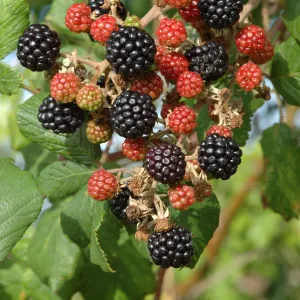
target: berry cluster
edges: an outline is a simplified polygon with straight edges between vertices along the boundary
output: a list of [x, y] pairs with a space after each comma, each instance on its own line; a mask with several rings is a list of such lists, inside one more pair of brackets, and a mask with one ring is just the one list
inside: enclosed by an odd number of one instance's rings
[[[120, 220], [137, 226], [136, 238], [148, 242], [148, 249], [154, 263], [164, 268], [172, 267], [177, 268], [188, 265], [193, 255], [192, 233], [178, 225], [171, 225], [167, 203], [177, 210], [186, 210], [197, 202], [201, 202], [212, 194], [212, 186], [208, 181], [211, 177], [226, 180], [236, 173], [241, 160], [242, 151], [234, 140], [233, 129], [241, 126], [243, 113], [232, 96], [229, 86], [220, 91], [219, 87], [227, 84], [227, 78], [233, 78], [240, 87], [248, 92], [258, 87], [262, 81], [262, 72], [256, 64], [262, 64], [271, 59], [274, 53], [263, 29], [255, 25], [246, 25], [238, 23], [244, 0], [161, 0], [156, 3], [162, 7], [166, 5], [177, 9], [182, 19], [153, 15], [159, 22], [154, 38], [144, 30], [151, 17], [151, 13], [140, 20], [137, 16], [130, 15], [120, 1], [89, 0], [88, 4], [80, 3], [73, 4], [66, 12], [65, 25], [73, 34], [88, 34], [97, 47], [105, 47], [106, 55], [102, 62], [79, 58], [76, 52], [59, 54], [61, 43], [56, 32], [50, 30], [48, 26], [37, 24], [30, 25], [19, 39], [17, 56], [23, 66], [34, 71], [48, 71], [50, 95], [44, 99], [38, 109], [38, 119], [42, 127], [57, 134], [73, 133], [84, 124], [84, 131], [89, 142], [93, 144], [102, 144], [111, 140], [114, 132], [125, 139], [122, 144], [121, 156], [133, 162], [143, 162], [131, 172], [131, 177], [121, 178], [123, 168], [109, 172], [103, 169], [102, 160], [100, 168], [93, 173], [88, 182], [88, 194], [97, 201], [108, 200], [112, 213]], [[195, 131], [202, 118], [196, 114], [203, 105], [207, 105], [213, 125], [206, 132], [206, 138], [197, 144]], [[229, 58], [228, 31], [234, 24], [239, 30], [236, 36], [237, 56]], [[201, 42], [189, 38], [185, 22], [189, 22], [199, 33]], [[168, 191], [163, 194], [157, 187], [165, 185]], [[160, 105], [161, 100], [160, 118], [157, 109]], [[235, 63], [229, 68], [231, 58]], [[105, 155], [110, 156], [108, 150]], [[238, 65], [242, 60], [244, 64]]]

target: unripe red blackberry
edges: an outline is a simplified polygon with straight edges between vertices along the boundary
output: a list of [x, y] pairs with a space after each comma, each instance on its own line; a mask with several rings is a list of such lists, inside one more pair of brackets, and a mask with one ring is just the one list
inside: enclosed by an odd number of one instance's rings
[[220, 135], [218, 136], [228, 137], [232, 138], [233, 134], [231, 130], [227, 127], [220, 125], [213, 125], [207, 130], [206, 135], [206, 137], [214, 133]]
[[177, 268], [185, 266], [190, 262], [190, 260], [194, 253], [192, 241], [192, 234], [187, 230], [181, 227], [175, 227], [163, 232], [153, 232], [150, 236], [148, 242], [148, 248], [152, 259], [155, 264], [160, 266], [164, 268], [172, 267]]
[[104, 143], [110, 140], [112, 136], [112, 129], [110, 124], [108, 123], [101, 123], [94, 120], [90, 120], [87, 124], [86, 132], [87, 138], [91, 143], [95, 144], [99, 144]]
[[164, 46], [172, 47], [176, 48], [177, 47], [183, 42], [187, 39], [187, 33], [184, 24], [180, 21], [175, 19], [163, 18], [160, 22], [158, 27], [156, 31], [156, 35], [158, 39], [159, 44], [163, 45]]
[[157, 99], [162, 95], [163, 91], [163, 82], [161, 78], [157, 73], [153, 72], [149, 72], [145, 74], [145, 75], [134, 80], [131, 85], [130, 90], [135, 91], [151, 96], [153, 100]]
[[175, 108], [174, 109], [168, 117], [167, 120], [168, 127], [176, 134], [191, 134], [197, 126], [196, 119], [197, 118], [196, 114], [193, 109], [190, 108], [184, 105]]
[[53, 66], [59, 54], [61, 42], [56, 32], [51, 30], [47, 25], [41, 24], [32, 24], [26, 29], [23, 34], [19, 39], [17, 47], [17, 56], [22, 66], [33, 71], [37, 71], [39, 72], [43, 71], [48, 70]]
[[111, 107], [110, 112], [110, 119], [114, 130], [121, 136], [127, 138], [136, 138], [141, 137], [145, 135], [150, 135], [155, 124], [157, 117], [156, 109], [154, 105], [150, 96], [138, 92], [130, 91], [124, 91], [118, 96]]
[[241, 162], [242, 151], [237, 144], [232, 138], [228, 138], [221, 136], [217, 134], [210, 134], [205, 140], [201, 142], [199, 152], [199, 163], [201, 168], [207, 173], [212, 175], [215, 179], [221, 178], [222, 180], [226, 180], [236, 173], [238, 166]]
[[201, 46], [195, 46], [187, 51], [185, 55], [190, 63], [189, 66], [189, 70], [195, 72], [199, 73], [204, 80], [215, 80], [223, 76], [227, 70], [229, 65], [228, 62], [228, 56], [223, 45], [219, 44], [215, 42], [208, 42]]
[[155, 62], [158, 66], [160, 63], [161, 59], [164, 55], [168, 53], [167, 48], [164, 46], [159, 45], [158, 47], [157, 45], [157, 51], [155, 55]]
[[77, 94], [81, 86], [80, 78], [73, 73], [58, 73], [56, 74], [55, 74], [50, 83], [50, 89], [51, 95], [55, 100], [59, 102], [66, 103], [75, 101], [76, 97]]
[[198, 8], [198, 0], [192, 0], [189, 5], [185, 7], [178, 10], [178, 11], [181, 16], [186, 22], [190, 22], [192, 23], [197, 22], [201, 19], [200, 14], [200, 12]]
[[105, 200], [109, 200], [113, 198], [117, 191], [118, 183], [116, 177], [110, 173], [105, 170], [101, 169], [94, 172], [90, 178], [88, 182], [88, 192], [91, 197], [96, 200], [101, 201]]
[[253, 51], [258, 50], [262, 50], [264, 47], [266, 40], [266, 35], [263, 29], [264, 28], [262, 28], [256, 25], [252, 24], [245, 27], [238, 32], [236, 36], [236, 42], [237, 50], [241, 53], [246, 55], [250, 55]]
[[[88, 3], [88, 4], [91, 8], [92, 12], [98, 17], [105, 14], [109, 14], [109, 9], [103, 8], [104, 4], [105, 4], [105, 0], [89, 0]], [[117, 13], [119, 17], [123, 20], [125, 20], [127, 16], [127, 11], [124, 6], [122, 2], [119, 2], [119, 4], [117, 7]]]
[[103, 105], [103, 97], [101, 89], [97, 86], [93, 84], [86, 84], [79, 90], [76, 96], [76, 102], [78, 106], [84, 110], [95, 112], [101, 110]]
[[192, 0], [163, 0], [165, 3], [166, 4], [170, 6], [171, 7], [176, 8], [178, 9], [183, 8], [189, 5], [191, 1]]
[[196, 202], [195, 192], [193, 188], [187, 185], [179, 185], [175, 187], [170, 189], [168, 193], [169, 200], [173, 208], [180, 210], [184, 210], [188, 208], [193, 204]]
[[54, 98], [53, 99], [50, 95], [44, 99], [42, 103], [39, 107], [38, 114], [38, 119], [41, 124], [45, 129], [52, 130], [55, 134], [66, 133], [73, 133], [83, 124], [84, 120], [84, 115], [82, 110], [76, 105], [72, 103], [67, 104], [63, 104], [56, 102]]
[[102, 44], [105, 44], [108, 39], [113, 31], [117, 31], [119, 28], [114, 17], [110, 15], [102, 15], [100, 18], [94, 21], [93, 22], [91, 26], [90, 33], [95, 41], [97, 41]]
[[172, 185], [181, 181], [184, 177], [186, 164], [184, 155], [179, 147], [169, 143], [163, 142], [151, 148], [147, 151], [146, 156], [143, 163], [144, 168], [148, 171], [149, 175], [159, 182]]
[[121, 74], [125, 76], [130, 77], [136, 76], [148, 70], [149, 67], [154, 63], [154, 59], [156, 52], [156, 47], [155, 43], [153, 39], [147, 32], [142, 29], [127, 26], [123, 27], [121, 26], [118, 31], [113, 31], [106, 43], [106, 48], [107, 52], [106, 57], [110, 63], [113, 69], [117, 74]]
[[240, 14], [243, 8], [243, 0], [203, 0], [199, 0], [198, 5], [199, 11], [200, 9], [200, 14], [207, 24], [211, 27], [217, 29], [228, 28], [239, 20]]
[[164, 119], [166, 119], [170, 113], [172, 113], [173, 110], [177, 107], [184, 105], [184, 104], [179, 102], [175, 102], [173, 103], [163, 103], [161, 111], [161, 117]]
[[159, 65], [159, 69], [162, 74], [167, 80], [172, 81], [176, 81], [181, 73], [188, 71], [189, 65], [189, 63], [185, 56], [180, 53], [175, 52], [171, 52], [161, 57]]
[[253, 50], [250, 55], [254, 63], [259, 64], [264, 64], [272, 59], [274, 55], [274, 49], [272, 45], [271, 45], [269, 41], [266, 41], [264, 45], [264, 48], [260, 50]]
[[236, 81], [239, 86], [244, 90], [248, 92], [259, 86], [263, 79], [261, 69], [255, 64], [251, 62], [248, 62], [240, 67], [237, 72], [236, 75]]
[[127, 186], [122, 188], [121, 189], [109, 202], [109, 206], [110, 204], [111, 211], [119, 220], [124, 221], [128, 223], [130, 223], [130, 221], [127, 216], [126, 211], [126, 209], [129, 204], [129, 199], [132, 194], [128, 188]]
[[87, 5], [83, 3], [76, 3], [69, 7], [66, 14], [65, 23], [66, 27], [70, 30], [77, 33], [83, 32], [87, 32], [91, 26], [92, 20], [90, 16], [91, 14], [91, 8]]
[[192, 98], [196, 96], [201, 93], [203, 84], [203, 81], [201, 77], [198, 73], [194, 72], [187, 71], [181, 74], [180, 74], [177, 80], [176, 84], [176, 88], [179, 94], [183, 97], [188, 98]]
[[125, 156], [132, 161], [139, 161], [143, 160], [146, 154], [147, 149], [146, 146], [146, 142], [147, 140], [143, 138], [137, 138], [135, 139], [127, 139], [123, 142], [122, 147], [122, 151]]

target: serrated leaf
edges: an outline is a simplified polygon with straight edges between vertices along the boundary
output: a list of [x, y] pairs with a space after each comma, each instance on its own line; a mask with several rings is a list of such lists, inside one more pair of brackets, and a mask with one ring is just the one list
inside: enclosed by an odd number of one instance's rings
[[77, 130], [75, 134], [61, 134], [57, 135], [50, 131], [43, 128], [37, 118], [38, 108], [44, 98], [49, 95], [45, 93], [41, 93], [32, 97], [21, 105], [17, 113], [17, 120], [19, 128], [22, 134], [31, 141], [39, 144], [43, 147], [51, 151], [62, 155], [67, 159], [86, 164], [91, 164], [99, 159], [101, 152], [100, 147], [89, 142], [87, 139], [84, 126]]
[[68, 161], [64, 161], [60, 162], [58, 161], [51, 164], [42, 171], [38, 179], [39, 189], [48, 197], [61, 198], [74, 193], [81, 189], [85, 185], [86, 185], [88, 180], [94, 171], [90, 169], [84, 165], [78, 164], [74, 162]]
[[209, 118], [208, 105], [206, 104], [204, 104], [198, 114], [197, 119], [197, 125], [196, 129], [198, 138], [201, 142], [205, 137], [205, 131], [209, 128], [211, 123], [211, 119]]
[[61, 223], [63, 231], [72, 241], [82, 248], [85, 248], [89, 244], [90, 240], [91, 231], [92, 225], [92, 209], [94, 201], [89, 195], [87, 191], [87, 186], [84, 186], [74, 197], [71, 201], [68, 202], [64, 208], [61, 213]]
[[292, 218], [298, 218], [300, 211], [300, 202], [299, 198], [300, 190], [299, 179], [300, 149], [297, 145], [297, 140], [292, 137], [291, 129], [286, 124], [275, 124], [274, 126], [264, 131], [261, 142], [264, 155], [267, 159], [267, 167], [265, 179], [265, 190], [264, 194], [271, 208], [276, 212], [282, 215], [286, 220], [290, 220]]
[[285, 2], [284, 12], [282, 17], [286, 26], [293, 37], [299, 40], [300, 40], [300, 2], [297, 0], [289, 0]]
[[21, 170], [12, 164], [12, 159], [0, 158], [0, 261], [4, 259], [9, 252], [23, 235], [27, 229], [37, 218], [42, 207], [43, 199], [31, 174]]
[[0, 0], [0, 25], [1, 23], [0, 32], [0, 60], [1, 60], [12, 51], [17, 48], [17, 42], [19, 38], [22, 34], [25, 29], [29, 24], [29, 6], [25, 0], [13, 0], [15, 1], [7, 0]]
[[[60, 218], [61, 208], [52, 208], [43, 214], [39, 222], [28, 248], [28, 260], [30, 268], [35, 272], [40, 279], [50, 287], [52, 291], [58, 294], [63, 293], [69, 295], [68, 299], [74, 292], [74, 284], [72, 280], [76, 274], [81, 257], [81, 253], [80, 248], [69, 240], [63, 233], [60, 222]], [[66, 283], [70, 284], [68, 288], [66, 288]]]
[[114, 261], [109, 259], [115, 255], [120, 232], [121, 225], [120, 222], [116, 222], [115, 217], [111, 215], [111, 214], [105, 206], [105, 203], [101, 202], [94, 201], [93, 208], [93, 218], [91, 234], [90, 251], [90, 258], [92, 263], [99, 265], [104, 272], [115, 272], [110, 264]]
[[300, 106], [300, 60], [299, 62], [300, 45], [298, 41], [291, 37], [290, 38], [276, 47], [275, 51], [275, 55], [272, 62], [271, 75], [271, 79], [276, 89], [284, 98], [286, 102], [292, 105]]
[[194, 204], [193, 206], [186, 211], [182, 211], [178, 212], [176, 209], [170, 208], [171, 215], [175, 222], [190, 230], [194, 238], [193, 239], [194, 254], [190, 263], [187, 267], [193, 268], [196, 264], [198, 260], [204, 249], [212, 237], [219, 224], [219, 220], [220, 208], [219, 203], [215, 195], [213, 195], [210, 197], [205, 199], [203, 202]]
[[43, 148], [38, 144], [32, 143], [31, 143], [26, 147], [21, 150], [23, 151], [21, 151], [24, 157], [25, 163], [25, 170], [32, 174], [35, 178], [37, 178], [41, 171], [49, 165], [57, 160], [57, 155]]
[[23, 79], [21, 73], [7, 65], [7, 64], [0, 62], [0, 94], [9, 95], [16, 94], [18, 91], [22, 83]]

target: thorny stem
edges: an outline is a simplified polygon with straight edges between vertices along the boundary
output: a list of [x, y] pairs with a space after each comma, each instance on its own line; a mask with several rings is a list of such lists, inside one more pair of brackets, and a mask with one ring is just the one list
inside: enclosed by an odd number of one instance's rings
[[155, 300], [159, 300], [161, 299], [162, 289], [164, 278], [166, 273], [166, 269], [160, 268], [158, 272], [158, 277], [156, 291], [154, 300], [155, 298]]
[[21, 88], [33, 94], [37, 94], [41, 92], [39, 91], [41, 90], [32, 88], [31, 87], [24, 84], [23, 85], [22, 83]]
[[156, 19], [162, 16], [162, 12], [161, 8], [156, 5], [154, 5], [149, 11], [141, 20], [141, 27], [143, 28], [147, 26], [153, 19]]
[[111, 173], [127, 173], [131, 174], [134, 173], [134, 170], [129, 170], [126, 168], [115, 168], [117, 169], [113, 169], [107, 170]]

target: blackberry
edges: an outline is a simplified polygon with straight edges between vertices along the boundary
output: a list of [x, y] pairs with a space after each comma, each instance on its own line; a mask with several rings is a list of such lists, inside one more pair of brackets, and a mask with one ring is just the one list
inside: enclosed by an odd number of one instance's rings
[[226, 180], [236, 173], [238, 166], [241, 162], [242, 151], [237, 144], [232, 138], [228, 137], [221, 136], [218, 134], [212, 134], [207, 136], [205, 140], [201, 142], [199, 152], [199, 158], [198, 158], [200, 166], [206, 173], [211, 174], [214, 178], [219, 179]]
[[141, 137], [145, 135], [150, 135], [155, 124], [157, 117], [156, 108], [152, 102], [152, 98], [148, 95], [137, 92], [131, 91], [124, 91], [118, 96], [111, 107], [110, 112], [110, 119], [114, 130], [121, 136], [127, 138], [136, 138]]
[[45, 70], [49, 70], [54, 64], [57, 57], [58, 57], [60, 48], [61, 42], [56, 32], [51, 30], [47, 25], [41, 24], [32, 24], [26, 29], [23, 34], [19, 39], [17, 47], [17, 56], [22, 66], [31, 70], [40, 72]]
[[126, 208], [129, 204], [129, 199], [132, 194], [128, 188], [129, 187], [123, 187], [120, 192], [109, 201], [110, 207], [113, 214], [120, 220], [129, 222], [129, 220], [126, 213]]
[[105, 88], [105, 76], [103, 75], [101, 75], [98, 80], [97, 83], [97, 85], [101, 88]]
[[155, 232], [150, 235], [148, 242], [148, 248], [152, 259], [155, 264], [160, 266], [164, 268], [172, 267], [177, 268], [185, 266], [189, 263], [191, 258], [194, 254], [192, 242], [192, 236], [190, 232], [182, 227], [175, 227], [167, 231], [161, 232]]
[[189, 62], [189, 70], [195, 72], [199, 73], [204, 80], [215, 80], [223, 76], [228, 68], [228, 56], [225, 49], [222, 45], [215, 42], [209, 42], [201, 46], [195, 46], [186, 52], [185, 55]]
[[[98, 17], [105, 14], [109, 14], [109, 9], [102, 8], [102, 7], [104, 4], [104, 0], [89, 0], [88, 3], [88, 4], [91, 8], [92, 12], [95, 12], [96, 16]], [[123, 20], [125, 20], [127, 16], [127, 11], [124, 6], [122, 2], [120, 2], [120, 6], [117, 7], [117, 13], [119, 17]]]
[[84, 116], [83, 112], [77, 105], [73, 103], [63, 104], [56, 102], [56, 100], [49, 95], [49, 96], [44, 99], [42, 104], [39, 106], [38, 113], [38, 121], [42, 123], [43, 128], [50, 130], [57, 134], [62, 133], [74, 133], [82, 124], [84, 120]]
[[132, 27], [128, 26], [124, 27], [120, 26], [120, 30], [112, 32], [112, 33], [107, 41], [106, 47], [107, 53], [106, 57], [112, 66], [113, 70], [117, 73], [128, 77], [132, 77], [140, 74], [147, 70], [154, 62], [156, 51], [156, 46], [154, 41], [152, 37], [147, 33], [143, 30], [136, 27]]
[[198, 7], [200, 11], [200, 15], [209, 26], [213, 28], [218, 29], [226, 28], [235, 23], [239, 20], [240, 15], [239, 15], [243, 8], [243, 0], [199, 0]]
[[179, 182], [184, 178], [186, 164], [185, 157], [181, 150], [178, 146], [169, 143], [163, 142], [153, 147], [147, 152], [144, 160], [143, 165], [147, 170], [150, 176], [156, 180], [164, 184], [169, 184], [171, 185]]

